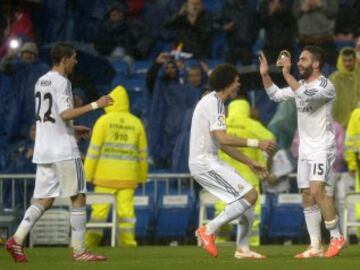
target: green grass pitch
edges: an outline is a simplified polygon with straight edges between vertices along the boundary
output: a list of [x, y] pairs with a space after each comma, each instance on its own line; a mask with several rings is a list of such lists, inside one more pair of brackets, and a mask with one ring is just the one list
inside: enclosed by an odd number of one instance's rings
[[161, 246], [143, 246], [136, 248], [99, 248], [95, 250], [98, 253], [108, 256], [108, 261], [99, 263], [81, 262], [71, 262], [70, 255], [71, 250], [66, 248], [40, 248], [26, 249], [29, 261], [27, 264], [14, 264], [3, 247], [0, 251], [0, 269], [45, 270], [84, 270], [101, 269], [108, 270], [112, 269], [121, 270], [140, 270], [144, 269], [161, 270], [219, 270], [253, 270], [264, 269], [268, 270], [272, 269], [279, 270], [283, 269], [290, 270], [295, 270], [299, 269], [306, 270], [348, 270], [346, 269], [355, 270], [360, 269], [360, 246], [354, 245], [345, 249], [339, 257], [327, 259], [296, 260], [292, 258], [294, 254], [303, 250], [306, 246], [276, 246], [268, 245], [254, 249], [268, 255], [268, 259], [259, 261], [241, 260], [237, 260], [233, 258], [234, 247], [228, 245], [219, 247], [220, 254], [218, 258], [213, 258], [206, 254], [201, 248], [193, 246], [181, 246], [175, 247]]

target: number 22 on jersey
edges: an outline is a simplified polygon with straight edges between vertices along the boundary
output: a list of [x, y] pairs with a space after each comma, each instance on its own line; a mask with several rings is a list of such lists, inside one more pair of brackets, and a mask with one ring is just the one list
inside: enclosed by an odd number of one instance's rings
[[[52, 93], [45, 93], [42, 97], [41, 92], [40, 93], [39, 91], [35, 93], [35, 99], [37, 100], [36, 117], [36, 121], [44, 122], [48, 122], [55, 123], [55, 119], [51, 116], [51, 111], [53, 103], [53, 98], [51, 94]], [[47, 103], [47, 108], [43, 116], [40, 115], [41, 106], [45, 106], [46, 105], [42, 103]]]

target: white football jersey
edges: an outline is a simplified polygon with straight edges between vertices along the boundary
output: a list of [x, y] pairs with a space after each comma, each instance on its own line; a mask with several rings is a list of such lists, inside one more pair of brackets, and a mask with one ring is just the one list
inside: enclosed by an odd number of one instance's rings
[[303, 80], [299, 81], [301, 87], [294, 92], [290, 87], [280, 89], [274, 84], [266, 90], [271, 100], [278, 102], [279, 101], [295, 99], [297, 110], [298, 127], [300, 139], [299, 152], [306, 155], [321, 151], [335, 151], [336, 148], [335, 133], [332, 127], [333, 118], [332, 117], [332, 105], [336, 95], [334, 85], [325, 76], [320, 76], [318, 79], [310, 83], [303, 82]]
[[36, 128], [36, 133], [33, 160], [34, 163], [43, 164], [78, 158], [80, 157], [80, 154], [74, 134], [74, 130], [73, 121], [62, 121], [60, 114], [67, 109], [73, 108], [73, 99], [70, 80], [55, 71], [50, 71], [39, 78], [35, 86], [35, 96]]
[[216, 92], [211, 92], [202, 98], [198, 103], [195, 108], [192, 119], [191, 131], [190, 138], [189, 167], [192, 174], [199, 174], [210, 170], [209, 164], [218, 161], [218, 155], [219, 145], [216, 140], [211, 134], [211, 131], [218, 130], [226, 130], [225, 115], [225, 108], [223, 102], [218, 97]]

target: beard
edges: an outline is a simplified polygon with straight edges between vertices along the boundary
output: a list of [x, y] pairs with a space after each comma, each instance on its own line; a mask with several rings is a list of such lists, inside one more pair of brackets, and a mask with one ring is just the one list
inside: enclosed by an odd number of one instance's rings
[[300, 74], [302, 79], [306, 79], [305, 80], [309, 78], [312, 74], [313, 73], [313, 69], [312, 66], [307, 67], [305, 68], [304, 66], [303, 74]]

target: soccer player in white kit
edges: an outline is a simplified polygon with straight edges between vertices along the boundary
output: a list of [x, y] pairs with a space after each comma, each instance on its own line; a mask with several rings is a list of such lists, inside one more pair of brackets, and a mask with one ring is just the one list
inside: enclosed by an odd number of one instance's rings
[[[320, 73], [325, 61], [325, 55], [321, 48], [314, 46], [306, 46], [301, 53], [297, 64], [302, 80], [298, 81], [290, 74], [291, 62], [290, 58], [285, 56], [280, 61], [283, 66], [282, 73], [289, 87], [280, 89], [274, 84], [268, 72], [268, 64], [264, 54], [260, 54], [260, 71], [265, 89], [271, 100], [278, 101], [294, 99], [296, 103], [298, 114], [298, 127], [300, 140], [297, 178], [298, 186], [302, 193], [305, 219], [311, 242], [310, 247], [305, 251], [295, 256], [295, 258], [302, 259], [314, 257], [330, 257], [337, 256], [345, 244], [344, 237], [340, 234], [338, 218], [336, 214], [334, 203], [331, 197], [327, 195], [325, 187], [331, 185], [331, 168], [336, 156], [336, 145], [335, 136], [332, 126], [332, 104], [335, 98], [335, 89], [332, 83]], [[325, 255], [321, 243], [321, 215], [325, 222], [325, 226], [330, 232], [331, 240]]]
[[224, 102], [230, 98], [235, 98], [240, 85], [240, 80], [238, 72], [234, 66], [228, 64], [224, 64], [216, 67], [210, 76], [209, 81], [211, 92], [202, 98], [198, 103], [193, 113], [190, 140], [189, 166], [192, 177], [205, 189], [220, 199], [228, 204], [223, 212], [206, 225], [201, 225], [196, 231], [196, 235], [199, 239], [204, 249], [212, 256], [218, 256], [218, 251], [215, 242], [215, 232], [223, 225], [239, 217], [256, 202], [258, 195], [255, 189], [238, 174], [234, 169], [218, 159], [218, 150], [220, 148], [231, 157], [247, 165], [262, 178], [265, 178], [268, 174], [267, 170], [255, 162], [236, 150], [236, 147], [257, 147], [265, 151], [270, 152], [275, 151], [276, 145], [270, 141], [260, 141], [256, 139], [245, 139], [226, 134], [225, 113]]
[[70, 197], [72, 206], [70, 216], [70, 222], [72, 230], [71, 237], [71, 242], [73, 249], [73, 261], [105, 261], [106, 257], [93, 254], [86, 250], [84, 244], [84, 236], [86, 228], [86, 210], [85, 205], [86, 181], [84, 177], [83, 167], [75, 136], [80, 137], [89, 137], [90, 129], [83, 126], [74, 126], [72, 120], [95, 109], [104, 107], [112, 103], [112, 99], [108, 96], [101, 97], [97, 101], [78, 108], [74, 108], [71, 84], [67, 77], [72, 71], [77, 62], [75, 50], [71, 44], [61, 42], [55, 45], [50, 52], [53, 63], [53, 69], [39, 78], [35, 86], [36, 122], [36, 134], [33, 161], [37, 166], [35, 187], [33, 196], [36, 200], [27, 210], [15, 234], [5, 243], [5, 247], [16, 262], [28, 262], [23, 249], [23, 242], [35, 223], [52, 204], [56, 197]]

